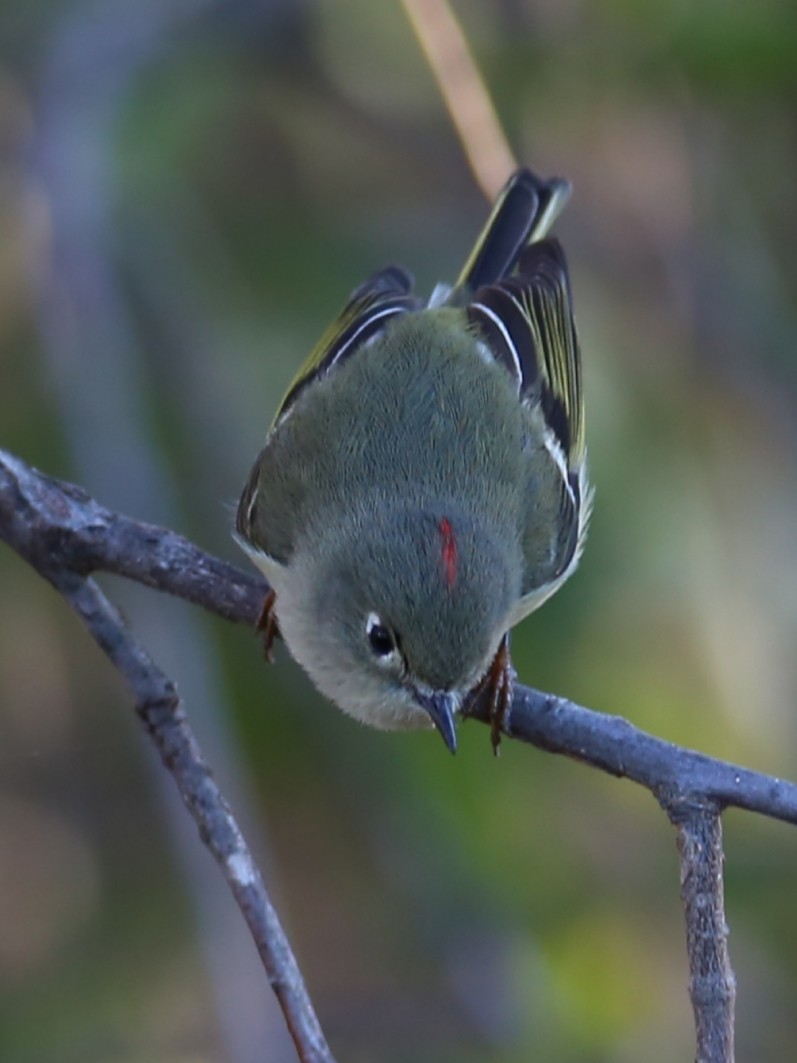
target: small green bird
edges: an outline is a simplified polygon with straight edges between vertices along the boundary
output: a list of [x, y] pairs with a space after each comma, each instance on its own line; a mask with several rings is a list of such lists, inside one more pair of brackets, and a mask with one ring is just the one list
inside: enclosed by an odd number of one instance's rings
[[575, 570], [585, 542], [591, 499], [587, 478], [580, 358], [566, 261], [560, 243], [545, 236], [569, 196], [570, 184], [560, 179], [543, 180], [522, 168], [506, 184], [455, 286], [438, 286], [427, 304], [414, 295], [412, 277], [394, 265], [377, 273], [354, 292], [339, 317], [325, 333], [289, 389], [243, 491], [236, 518], [236, 538], [271, 584], [262, 619], [268, 643], [278, 629], [293, 655], [323, 693], [353, 717], [382, 730], [435, 726], [452, 752], [456, 749], [455, 715], [475, 687], [488, 685], [493, 699], [495, 745], [511, 688], [508, 630], [549, 598]]

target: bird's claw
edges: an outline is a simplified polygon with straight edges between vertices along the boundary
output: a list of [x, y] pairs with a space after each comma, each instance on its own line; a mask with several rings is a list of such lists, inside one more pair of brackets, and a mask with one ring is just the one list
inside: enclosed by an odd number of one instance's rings
[[275, 638], [281, 635], [275, 612], [276, 594], [272, 588], [265, 597], [262, 609], [256, 625], [256, 631], [263, 635], [263, 644], [264, 656], [267, 662], [272, 663], [273, 659], [272, 650]]
[[498, 756], [502, 733], [513, 694], [515, 673], [512, 667], [509, 649], [509, 632], [503, 636], [490, 667], [475, 689], [474, 694], [476, 699], [487, 698], [487, 715], [491, 730], [491, 741], [494, 754]]

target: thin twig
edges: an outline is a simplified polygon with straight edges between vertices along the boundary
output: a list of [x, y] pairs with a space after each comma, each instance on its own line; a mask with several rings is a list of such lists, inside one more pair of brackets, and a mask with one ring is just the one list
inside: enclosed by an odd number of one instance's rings
[[[712, 802], [720, 809], [736, 807], [797, 825], [797, 784], [745, 768], [660, 739], [637, 728], [622, 717], [585, 708], [565, 698], [516, 684], [512, 704], [504, 723], [504, 734], [547, 751], [565, 755], [619, 778], [627, 778], [650, 790], [664, 807], [693, 802]], [[477, 704], [468, 707], [468, 716], [487, 722], [485, 705]]]
[[[105, 567], [92, 562], [102, 540], [112, 547], [106, 554], [109, 571], [119, 571], [153, 587], [159, 571], [179, 585], [183, 596], [197, 602], [197, 590], [208, 577], [219, 591], [229, 567], [206, 556], [193, 571], [187, 555], [196, 550], [187, 541], [156, 528], [117, 518], [79, 489], [41, 476], [0, 450], [0, 534], [59, 590], [129, 685], [138, 714], [172, 776], [204, 842], [220, 866], [253, 937], [270, 984], [278, 1000], [301, 1063], [334, 1063], [294, 956], [248, 846], [203, 757], [174, 686], [130, 630], [86, 570]], [[238, 583], [232, 599], [245, 615], [248, 585]], [[221, 615], [233, 616], [230, 597], [221, 595]], [[30, 537], [24, 532], [29, 520], [39, 531]], [[45, 525], [55, 518], [48, 534]], [[127, 565], [120, 564], [126, 553]]]
[[134, 697], [136, 711], [157, 748], [199, 830], [200, 836], [219, 864], [251, 932], [271, 986], [278, 999], [302, 1063], [334, 1063], [292, 951], [247, 844], [208, 767], [187, 720], [176, 689], [144, 649], [93, 580], [60, 569], [51, 578], [126, 681]]
[[678, 806], [669, 807], [668, 812], [678, 832], [678, 847], [681, 864], [681, 895], [685, 911], [690, 972], [689, 991], [695, 1017], [697, 1045], [696, 1063], [734, 1063], [734, 1013], [736, 988], [727, 945], [728, 930], [725, 919], [722, 870], [723, 860], [721, 820], [717, 809], [710, 806]]
[[517, 164], [485, 85], [471, 52], [466, 38], [447, 0], [402, 0], [409, 21], [436, 81], [474, 177], [488, 200], [492, 201]]

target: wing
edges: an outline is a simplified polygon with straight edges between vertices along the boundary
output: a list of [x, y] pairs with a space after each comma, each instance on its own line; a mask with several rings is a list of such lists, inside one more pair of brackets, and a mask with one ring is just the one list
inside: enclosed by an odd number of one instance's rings
[[[291, 481], [289, 468], [275, 468], [274, 442], [279, 434], [275, 431], [288, 415], [304, 389], [313, 382], [320, 379], [379, 335], [396, 315], [419, 310], [423, 303], [412, 294], [413, 277], [399, 267], [391, 266], [378, 272], [354, 291], [338, 317], [326, 331], [297, 374], [279, 408], [267, 440], [252, 469], [239, 501], [236, 517], [236, 534], [240, 543], [269, 578], [273, 577], [272, 564], [284, 562], [290, 552], [293, 538], [293, 529], [290, 518], [292, 506], [279, 504], [280, 497], [300, 489]], [[261, 505], [264, 481], [271, 504], [266, 509]]]
[[521, 255], [517, 274], [477, 291], [467, 309], [469, 320], [494, 357], [516, 381], [520, 400], [528, 405], [540, 405], [547, 424], [560, 448], [569, 474], [576, 472], [586, 457], [579, 343], [572, 312], [569, 276], [564, 254], [558, 240], [548, 239], [528, 246]]
[[565, 257], [558, 240], [546, 239], [527, 246], [520, 254], [516, 273], [476, 292], [467, 308], [469, 322], [494, 358], [510, 375], [517, 385], [519, 398], [529, 411], [533, 436], [532, 445], [542, 454], [535, 457], [524, 536], [524, 550], [529, 574], [524, 587], [525, 594], [517, 619], [536, 608], [574, 571], [585, 541], [591, 498], [586, 475], [586, 454], [580, 352], [572, 310], [569, 276]]
[[280, 406], [275, 418], [274, 427], [286, 416], [305, 387], [322, 377], [382, 332], [396, 315], [417, 310], [423, 306], [422, 301], [412, 294], [413, 280], [411, 275], [399, 267], [391, 266], [376, 273], [353, 292], [340, 314], [324, 333], [298, 372]]

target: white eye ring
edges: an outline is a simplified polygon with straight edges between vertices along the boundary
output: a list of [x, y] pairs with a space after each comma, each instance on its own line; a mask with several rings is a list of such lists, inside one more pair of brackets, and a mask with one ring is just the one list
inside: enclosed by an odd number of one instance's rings
[[366, 633], [371, 651], [380, 662], [387, 662], [394, 658], [397, 652], [397, 645], [395, 636], [391, 630], [384, 624], [376, 613], [369, 613], [366, 622]]

